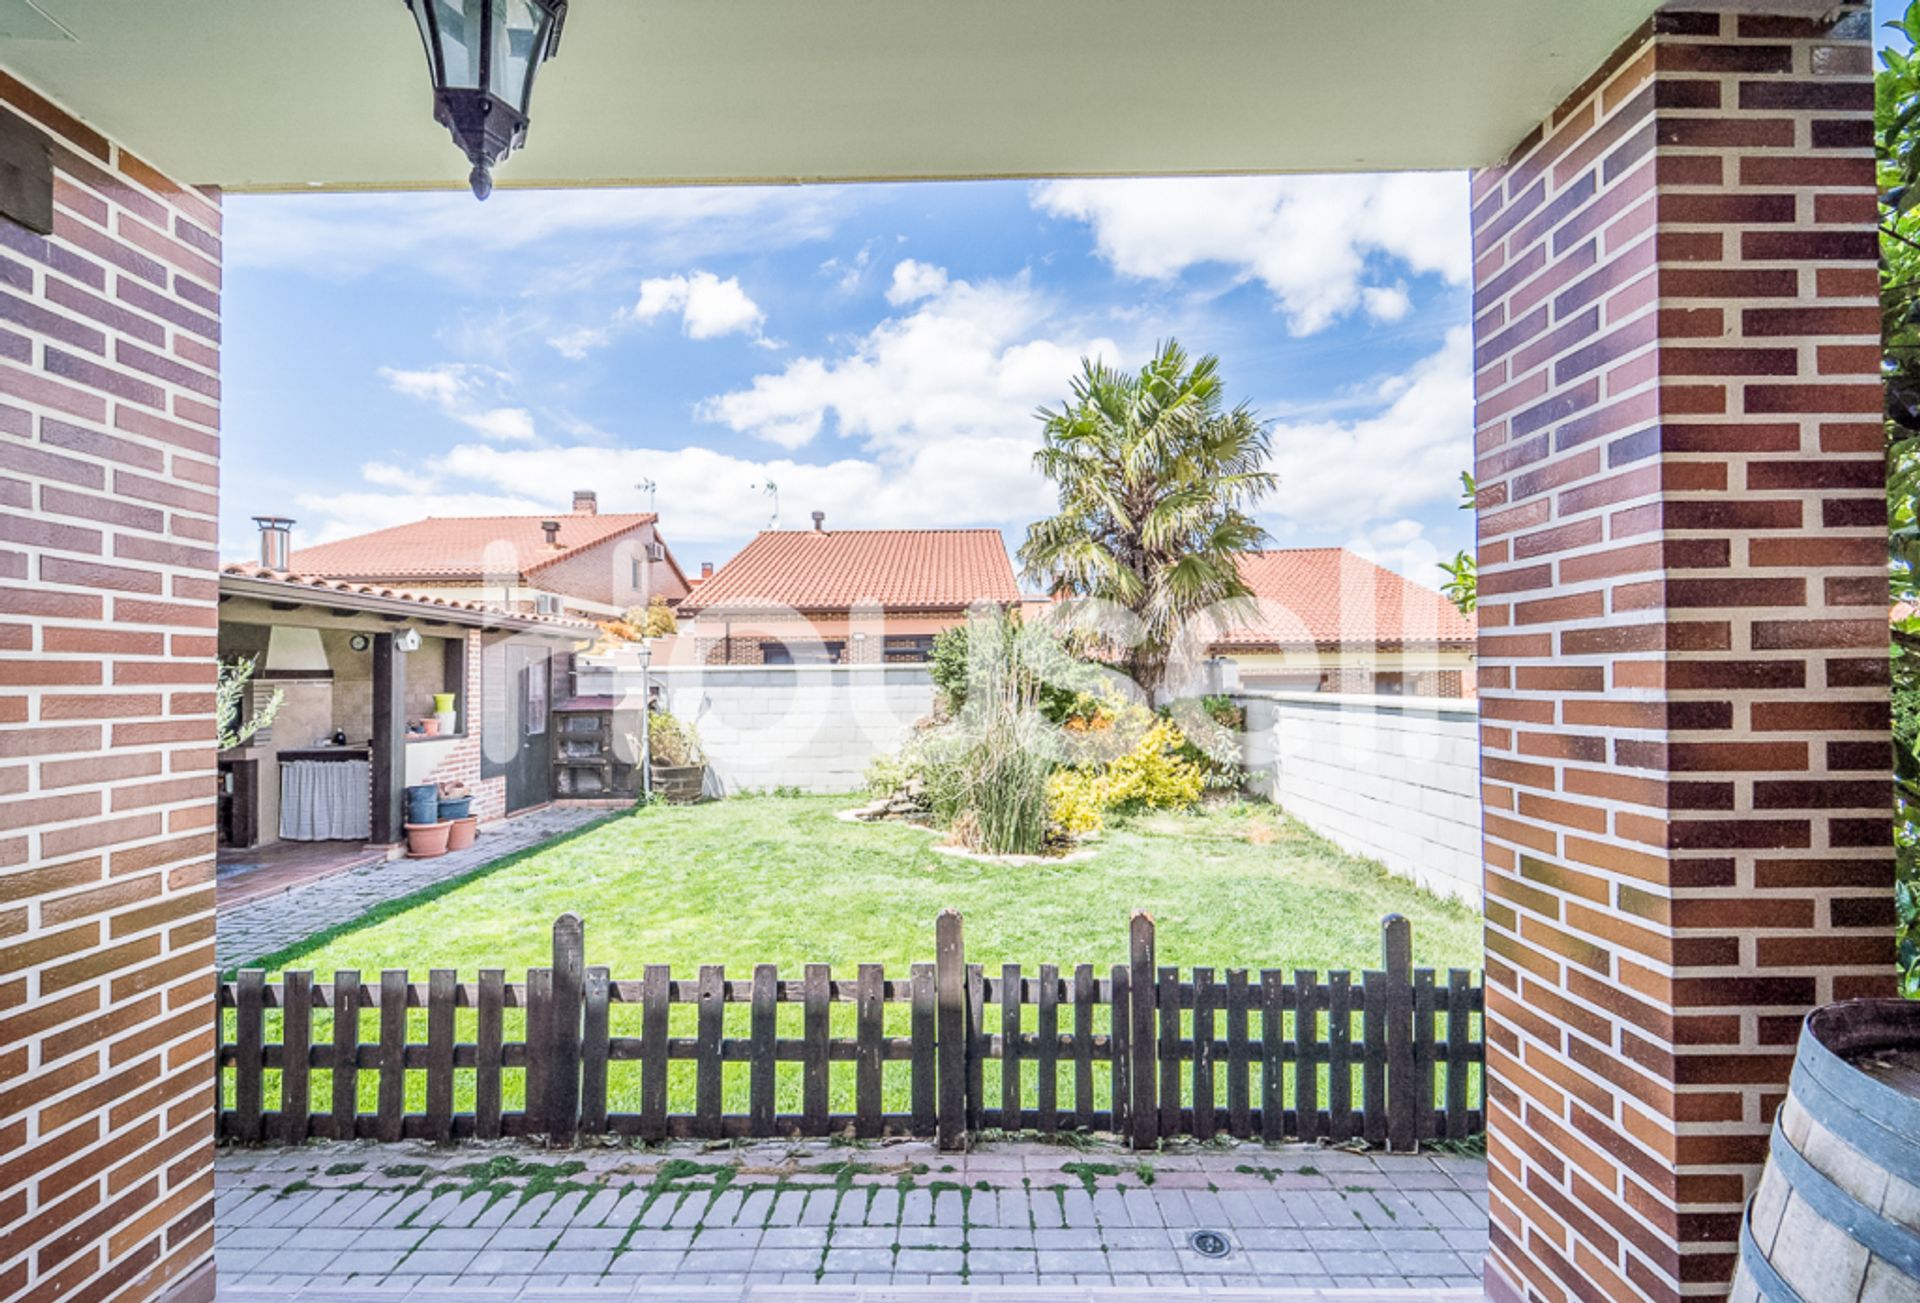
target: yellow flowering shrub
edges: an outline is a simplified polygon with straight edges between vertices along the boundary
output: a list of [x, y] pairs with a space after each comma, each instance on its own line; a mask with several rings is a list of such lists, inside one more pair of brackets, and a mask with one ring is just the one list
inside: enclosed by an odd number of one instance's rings
[[1058, 770], [1049, 777], [1047, 787], [1048, 815], [1053, 826], [1070, 835], [1083, 835], [1103, 828], [1107, 811], [1123, 809], [1187, 809], [1199, 801], [1206, 778], [1201, 767], [1180, 754], [1186, 743], [1181, 731], [1169, 721], [1161, 720], [1149, 727], [1130, 750], [1104, 765], [1083, 764]]
[[1072, 836], [1079, 836], [1098, 831], [1104, 826], [1105, 806], [1104, 775], [1089, 766], [1057, 769], [1047, 780], [1048, 819], [1058, 829]]

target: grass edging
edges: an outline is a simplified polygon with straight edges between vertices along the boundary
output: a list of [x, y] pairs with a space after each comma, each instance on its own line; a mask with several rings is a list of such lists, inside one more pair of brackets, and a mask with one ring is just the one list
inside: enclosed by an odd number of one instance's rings
[[525, 847], [463, 873], [378, 904], [354, 918], [330, 926], [254, 960], [230, 965], [221, 970], [221, 980], [233, 980], [242, 968], [258, 968], [273, 971], [303, 953], [319, 948], [341, 937], [375, 925], [391, 917], [432, 900], [621, 819], [631, 818], [643, 807], [637, 806], [616, 810], [550, 838]]

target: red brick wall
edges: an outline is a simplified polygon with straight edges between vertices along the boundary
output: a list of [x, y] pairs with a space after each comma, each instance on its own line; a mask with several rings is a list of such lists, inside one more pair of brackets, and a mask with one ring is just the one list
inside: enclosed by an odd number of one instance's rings
[[1740, 1210], [1764, 1154], [1766, 1128], [1789, 1069], [1798, 1019], [1812, 1004], [1890, 988], [1891, 865], [1883, 501], [1868, 16], [1861, 5], [1827, 20], [1664, 10], [1500, 166], [1474, 178], [1482, 654], [1493, 1239], [1489, 1278], [1499, 1298], [1663, 1298], [1724, 1293], [1731, 1271]]
[[436, 783], [463, 782], [474, 795], [471, 813], [484, 820], [498, 819], [505, 814], [505, 777], [500, 775], [483, 778], [481, 772], [484, 715], [487, 708], [486, 695], [482, 690], [483, 638], [478, 630], [466, 633], [465, 682], [459, 687], [460, 701], [467, 712], [465, 735], [423, 780]]
[[45, 239], [0, 218], [0, 1297], [75, 1300], [149, 1298], [210, 1264], [212, 1229], [214, 679], [221, 217], [217, 195], [181, 187], [0, 73], [0, 111], [27, 116], [54, 137], [56, 232]]

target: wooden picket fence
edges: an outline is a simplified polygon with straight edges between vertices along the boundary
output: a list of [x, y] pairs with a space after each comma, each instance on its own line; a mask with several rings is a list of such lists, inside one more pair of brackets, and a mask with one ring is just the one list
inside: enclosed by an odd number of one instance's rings
[[[512, 984], [498, 968], [461, 982], [453, 969], [432, 969], [425, 984], [388, 969], [375, 984], [348, 970], [323, 983], [292, 969], [276, 984], [250, 969], [219, 985], [225, 1017], [218, 1052], [222, 1136], [241, 1143], [302, 1143], [309, 1138], [446, 1141], [535, 1135], [562, 1146], [585, 1134], [646, 1139], [913, 1134], [958, 1150], [978, 1131], [1112, 1131], [1143, 1150], [1174, 1136], [1356, 1141], [1409, 1151], [1428, 1138], [1460, 1139], [1482, 1130], [1483, 988], [1468, 971], [1413, 968], [1409, 923], [1395, 914], [1382, 922], [1383, 968], [1353, 974], [1159, 967], [1151, 917], [1133, 915], [1129, 961], [1097, 977], [1094, 966], [1003, 966], [997, 977], [966, 961], [961, 916], [949, 910], [937, 918], [935, 962], [913, 964], [904, 982], [867, 963], [851, 981], [811, 963], [797, 982], [759, 964], [748, 981], [728, 979], [722, 966], [703, 966], [693, 982], [651, 964], [633, 981], [587, 965], [580, 918], [567, 913], [553, 925], [553, 963]], [[638, 1063], [638, 1112], [609, 1112], [609, 1064]], [[830, 1112], [830, 1064], [852, 1062], [853, 1112]], [[778, 1065], [798, 1063], [800, 1112], [776, 1112]], [[725, 1065], [745, 1064], [748, 1112], [723, 1110]], [[905, 1063], [905, 1111], [883, 1108], [890, 1063]], [[830, 1036], [832, 1005], [854, 1004], [853, 1038]], [[639, 1036], [612, 1034], [617, 1005], [638, 1006]], [[800, 1006], [801, 1037], [778, 1036], [779, 1006]], [[748, 1036], [727, 1036], [727, 1005], [748, 1005]], [[352, 1011], [315, 1043], [313, 1011]], [[692, 1007], [694, 1036], [670, 1034], [674, 1006]], [[886, 1006], [907, 1006], [906, 1036], [888, 1035]], [[670, 1063], [692, 1062], [692, 1089], [670, 1088]], [[474, 1041], [455, 1039], [459, 1010], [474, 1010]], [[425, 1010], [425, 1043], [411, 1041], [408, 1010]], [[517, 1072], [524, 1106], [505, 1109], [505, 1083]], [[377, 1078], [374, 1112], [361, 1109], [361, 1076]], [[455, 1111], [456, 1081], [470, 1078], [472, 1111]], [[314, 1108], [314, 1072], [330, 1073], [325, 1109]], [[507, 1010], [524, 1011], [522, 1040], [506, 1040]], [[378, 1039], [361, 1041], [363, 1010], [378, 1010]], [[424, 1109], [409, 1110], [408, 1074], [424, 1084]], [[278, 1110], [268, 1110], [267, 1072], [279, 1073]], [[280, 1039], [267, 1041], [268, 1010], [278, 1010]], [[999, 1062], [997, 1090], [987, 1087], [988, 1062]]]

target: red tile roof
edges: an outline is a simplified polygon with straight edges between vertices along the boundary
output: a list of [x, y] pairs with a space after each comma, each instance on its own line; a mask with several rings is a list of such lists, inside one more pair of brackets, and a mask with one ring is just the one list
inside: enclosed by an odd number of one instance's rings
[[[602, 514], [557, 513], [546, 515], [476, 517], [433, 517], [295, 551], [289, 559], [291, 568], [300, 573], [364, 579], [457, 579], [501, 575], [511, 566], [521, 577], [529, 576], [585, 548], [605, 543], [656, 521], [655, 513]], [[558, 522], [558, 548], [548, 548], [541, 522]]]
[[962, 609], [978, 602], [1016, 604], [1021, 598], [1000, 532], [989, 529], [936, 530], [764, 531], [682, 602], [683, 615], [721, 609], [762, 611], [775, 606], [805, 612], [844, 611], [859, 603], [874, 602], [889, 610]]
[[1260, 617], [1246, 627], [1233, 629], [1213, 645], [1222, 650], [1274, 647], [1325, 646], [1359, 643], [1386, 647], [1441, 644], [1468, 645], [1476, 639], [1476, 622], [1464, 616], [1438, 591], [1410, 581], [1343, 548], [1307, 548], [1247, 553], [1240, 560], [1240, 573], [1260, 604]]
[[[286, 591], [286, 600], [326, 605], [329, 595], [380, 599], [418, 604], [431, 610], [422, 613], [422, 619], [440, 613], [460, 623], [490, 627], [495, 625], [540, 626], [564, 634], [584, 636], [597, 634], [600, 628], [590, 621], [509, 610], [493, 605], [386, 586], [280, 571], [252, 563], [231, 563], [221, 567], [221, 578], [278, 586]], [[236, 584], [233, 595], [248, 595]]]

